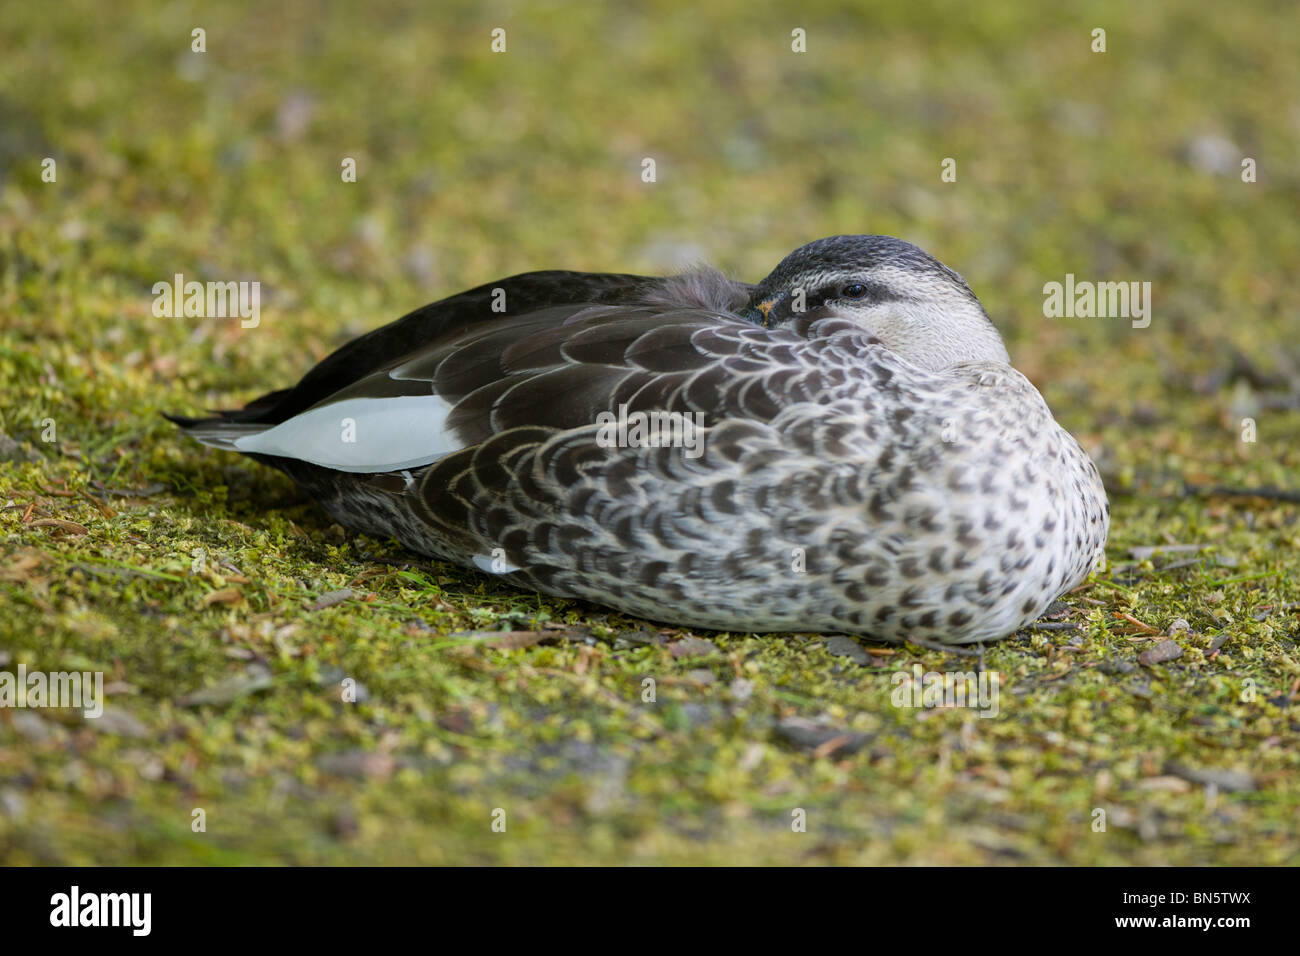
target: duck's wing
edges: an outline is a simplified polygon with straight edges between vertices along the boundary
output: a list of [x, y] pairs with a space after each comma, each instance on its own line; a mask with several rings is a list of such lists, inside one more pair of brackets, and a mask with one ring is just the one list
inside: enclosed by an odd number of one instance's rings
[[494, 281], [422, 307], [386, 325], [350, 341], [316, 365], [295, 387], [267, 393], [240, 409], [219, 411], [212, 418], [168, 417], [182, 426], [212, 423], [214, 419], [247, 424], [278, 424], [308, 409], [374, 371], [423, 346], [439, 342], [480, 323], [500, 320], [502, 316], [525, 317], [539, 310], [562, 305], [583, 308], [590, 304], [615, 303], [651, 296], [663, 280], [629, 274], [576, 272], [552, 270], [526, 273]]
[[391, 360], [296, 414], [272, 423], [227, 416], [188, 423], [187, 433], [209, 444], [257, 456], [298, 461], [336, 471], [376, 475], [415, 469], [519, 427], [559, 431], [597, 425], [601, 415], [661, 412], [692, 413], [704, 428], [730, 418], [767, 422], [792, 403], [834, 400], [856, 374], [851, 361], [833, 361], [841, 346], [833, 341], [811, 342], [793, 330], [760, 328], [724, 310], [581, 304], [543, 308], [522, 316], [504, 316], [462, 327]]
[[[729, 559], [698, 570], [734, 582], [751, 575], [784, 546], [832, 533], [833, 519], [847, 515], [856, 541], [866, 507], [888, 508], [912, 488], [911, 449], [940, 441], [936, 424], [907, 407], [918, 390], [937, 386], [937, 377], [904, 363], [859, 326], [837, 319], [813, 321], [803, 334], [792, 329], [765, 329], [735, 318], [699, 310], [654, 313], [626, 310], [617, 314], [577, 316], [571, 324], [524, 338], [501, 355], [504, 374], [479, 383], [458, 402], [449, 417], [467, 446], [441, 457], [408, 482], [399, 475], [366, 476], [367, 501], [400, 494], [421, 528], [413, 547], [497, 573], [518, 573], [525, 587], [599, 600], [600, 590], [653, 582], [668, 551], [725, 553]], [[601, 429], [637, 413], [684, 412], [699, 431], [684, 441], [616, 441]], [[755, 543], [763, 520], [780, 529], [779, 542]], [[877, 459], [885, 469], [881, 488], [872, 488]], [[938, 453], [919, 457], [934, 465]], [[745, 516], [764, 515], [757, 526]]]
[[[475, 565], [503, 540], [512, 566], [534, 568], [555, 542], [519, 543], [538, 535], [612, 535], [604, 551], [623, 553], [642, 520], [693, 522], [694, 534], [735, 536], [746, 528], [736, 517], [752, 508], [790, 511], [790, 520], [818, 524], [838, 501], [856, 516], [875, 493], [884, 508], [891, 489], [872, 489], [875, 462], [898, 471], [899, 496], [911, 480], [907, 465], [917, 444], [938, 443], [938, 428], [917, 410], [916, 391], [934, 387], [938, 377], [916, 369], [882, 348], [865, 330], [841, 319], [813, 320], [806, 329], [763, 328], [721, 309], [586, 305], [554, 307], [480, 323], [410, 351], [285, 421], [270, 426], [219, 420], [195, 424], [188, 431], [205, 442], [249, 454], [289, 473], [347, 527], [396, 536], [416, 551]], [[630, 418], [636, 413], [689, 413], [697, 445], [613, 445], [601, 436], [602, 418]], [[558, 593], [565, 589], [536, 576], [531, 585]], [[805, 501], [817, 506], [796, 516]]]

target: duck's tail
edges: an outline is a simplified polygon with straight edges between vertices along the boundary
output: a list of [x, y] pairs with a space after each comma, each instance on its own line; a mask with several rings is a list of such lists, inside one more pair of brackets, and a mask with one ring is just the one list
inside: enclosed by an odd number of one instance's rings
[[267, 424], [233, 421], [222, 417], [198, 418], [163, 413], [165, 418], [181, 427], [186, 435], [208, 446], [233, 451], [239, 451], [235, 443], [239, 438], [260, 433], [273, 426]]
[[187, 435], [209, 446], [238, 451], [233, 442], [239, 438], [264, 431], [283, 420], [285, 416], [277, 413], [279, 404], [293, 390], [283, 389], [265, 394], [239, 409], [215, 410], [207, 417], [192, 417], [163, 412], [163, 416], [183, 429]]

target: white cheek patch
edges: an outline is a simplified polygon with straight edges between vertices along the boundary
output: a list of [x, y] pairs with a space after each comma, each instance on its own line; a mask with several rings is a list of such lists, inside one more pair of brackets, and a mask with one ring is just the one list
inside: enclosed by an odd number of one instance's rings
[[308, 410], [260, 433], [238, 437], [232, 444], [240, 451], [297, 459], [339, 471], [361, 473], [396, 471], [424, 466], [465, 446], [445, 426], [451, 405], [437, 395], [348, 399]]

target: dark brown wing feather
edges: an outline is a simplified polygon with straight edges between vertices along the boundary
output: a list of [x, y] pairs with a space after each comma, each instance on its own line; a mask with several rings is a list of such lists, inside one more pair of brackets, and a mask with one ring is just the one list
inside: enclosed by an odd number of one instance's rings
[[629, 274], [586, 273], [554, 270], [525, 273], [486, 284], [420, 308], [391, 323], [351, 341], [320, 362], [293, 388], [276, 391], [258, 398], [244, 408], [218, 413], [227, 421], [274, 424], [296, 415], [352, 384], [365, 375], [413, 351], [450, 336], [477, 323], [501, 319], [503, 314], [491, 311], [497, 289], [504, 291], [506, 315], [517, 318], [546, 307], [569, 303], [615, 303], [635, 298], [661, 280]]

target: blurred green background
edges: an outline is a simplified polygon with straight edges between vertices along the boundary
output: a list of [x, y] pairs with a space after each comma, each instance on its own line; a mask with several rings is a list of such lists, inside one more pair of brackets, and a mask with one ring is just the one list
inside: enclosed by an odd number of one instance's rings
[[[114, 694], [100, 723], [62, 712], [0, 711], [0, 859], [6, 862], [850, 862], [1295, 863], [1297, 619], [1296, 505], [1273, 498], [1187, 495], [1185, 485], [1295, 488], [1300, 397], [1300, 65], [1295, 4], [911, 2], [877, 4], [283, 3], [5, 3], [0, 39], [0, 667], [104, 669]], [[1098, 461], [1113, 497], [1112, 567], [1063, 611], [1081, 630], [1023, 633], [990, 649], [984, 662], [1004, 675], [1002, 718], [889, 708], [890, 674], [915, 660], [940, 671], [970, 664], [909, 646], [860, 666], [822, 638], [709, 634], [699, 657], [663, 646], [682, 637], [595, 609], [508, 592], [476, 576], [418, 563], [387, 542], [350, 542], [277, 474], [182, 441], [157, 413], [229, 406], [291, 382], [341, 342], [426, 302], [506, 274], [544, 268], [663, 273], [700, 258], [753, 282], [798, 244], [836, 233], [887, 233], [918, 243], [966, 277], [1002, 331], [1014, 360]], [[188, 279], [261, 281], [262, 324], [153, 317], [151, 286], [180, 272]], [[1044, 319], [1042, 286], [1069, 273], [1094, 281], [1151, 281], [1154, 303], [1149, 329], [1118, 319]], [[556, 642], [506, 651], [448, 635], [552, 627]], [[789, 727], [800, 718], [868, 742], [855, 752], [803, 746]], [[1135, 656], [1179, 620], [1180, 660], [1147, 668]], [[1206, 548], [1181, 569], [1135, 548], [1174, 543]], [[1189, 769], [1247, 778], [1209, 792]], [[340, 675], [365, 685], [361, 703], [339, 702]], [[791, 807], [809, 810], [808, 833], [790, 832]], [[659, 679], [658, 703], [641, 704], [644, 676]], [[354, 598], [319, 608], [319, 597], [347, 588]], [[1242, 157], [1257, 161], [1257, 182], [1241, 182]], [[343, 158], [356, 159], [358, 182], [340, 181]], [[1091, 829], [1096, 807], [1111, 813], [1107, 832]], [[489, 828], [496, 807], [510, 819], [505, 835]], [[807, 53], [791, 52], [793, 29], [806, 30]], [[41, 181], [43, 158], [56, 159], [57, 182]], [[643, 158], [656, 160], [657, 182], [641, 181]], [[956, 159], [956, 182], [940, 181], [943, 159]], [[193, 808], [206, 809], [207, 832], [191, 830]], [[191, 52], [193, 29], [206, 30], [206, 53]], [[1242, 442], [1242, 418], [1257, 423], [1257, 442]]]

